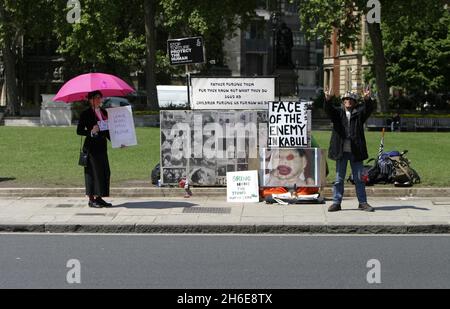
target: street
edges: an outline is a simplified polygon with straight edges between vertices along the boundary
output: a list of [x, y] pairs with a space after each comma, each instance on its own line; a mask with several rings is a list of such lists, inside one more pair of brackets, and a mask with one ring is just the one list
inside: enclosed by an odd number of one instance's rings
[[27, 234], [0, 234], [0, 288], [130, 288], [201, 289], [289, 289], [312, 288], [450, 288], [450, 236], [351, 236], [253, 235], [121, 235], [85, 234], [81, 235], [67, 234], [63, 235]]

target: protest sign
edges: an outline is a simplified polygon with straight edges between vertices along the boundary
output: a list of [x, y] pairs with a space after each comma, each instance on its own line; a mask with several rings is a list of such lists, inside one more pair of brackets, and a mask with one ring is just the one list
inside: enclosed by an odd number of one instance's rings
[[257, 171], [245, 171], [243, 172], [231, 172], [227, 173], [227, 202], [243, 202], [252, 203], [259, 202], [258, 173]]
[[269, 102], [269, 138], [268, 147], [283, 148], [308, 147], [308, 131], [309, 133], [308, 121], [307, 104], [304, 102]]
[[133, 116], [132, 114], [132, 110], [130, 106], [126, 106], [122, 107], [111, 108], [107, 109], [108, 113], [108, 121], [111, 143], [113, 148], [119, 148], [123, 145], [126, 146], [132, 146], [137, 145], [137, 141], [136, 136]]
[[320, 187], [326, 179], [326, 165], [325, 161], [326, 155], [323, 150], [316, 148], [262, 148], [260, 158], [260, 173], [262, 187], [287, 187], [291, 188], [296, 187]]
[[257, 144], [264, 148], [267, 143], [267, 134], [261, 133], [267, 131], [267, 111], [244, 111], [240, 110], [234, 111], [180, 111], [162, 110], [160, 116], [161, 155], [160, 160], [163, 177], [163, 184], [177, 184], [182, 174], [186, 175], [189, 179], [191, 184], [197, 186], [226, 186], [227, 172], [244, 171], [258, 169], [258, 153]]
[[171, 65], [184, 65], [198, 63], [204, 63], [204, 46], [202, 37], [194, 37], [190, 38], [174, 39], [167, 41], [168, 53]]
[[249, 78], [227, 77], [219, 78], [197, 77], [191, 76], [192, 89], [191, 98], [191, 107], [195, 110], [251, 110], [263, 110], [268, 108], [268, 103], [275, 100], [275, 78], [271, 77], [265, 78], [261, 77]]

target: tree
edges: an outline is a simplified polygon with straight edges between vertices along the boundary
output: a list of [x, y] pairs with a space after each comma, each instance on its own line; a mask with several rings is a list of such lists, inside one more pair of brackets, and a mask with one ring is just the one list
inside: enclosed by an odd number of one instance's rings
[[244, 25], [254, 13], [257, 5], [257, 0], [242, 1], [238, 0], [224, 0], [219, 4], [213, 1], [193, 0], [144, 0], [144, 4], [146, 37], [146, 88], [148, 96], [147, 101], [149, 106], [156, 107], [157, 99], [155, 69], [158, 52], [155, 46], [157, 45], [156, 30], [156, 19], [160, 19], [160, 25], [164, 27], [169, 32], [171, 37], [182, 37], [196, 35], [201, 35], [205, 37], [205, 43], [211, 56], [214, 55], [215, 59], [219, 64], [223, 64], [222, 42], [225, 35], [233, 32], [236, 28]]
[[26, 32], [31, 34], [45, 31], [46, 24], [36, 24], [31, 22], [40, 18], [45, 20], [45, 14], [47, 7], [47, 1], [43, 0], [37, 0], [32, 3], [24, 0], [0, 0], [0, 49], [3, 55], [3, 60], [5, 68], [6, 99], [7, 103], [7, 112], [15, 116], [20, 114], [20, 106], [17, 68], [20, 58], [22, 45], [21, 44], [23, 37]]
[[223, 65], [224, 59], [222, 46], [224, 38], [233, 34], [236, 29], [245, 27], [248, 23], [255, 15], [255, 10], [258, 5], [258, 1], [254, 0], [240, 1], [242, 0], [223, 0], [219, 3], [216, 1], [192, 0], [160, 0], [162, 11], [164, 26], [168, 28], [171, 34], [175, 36], [183, 36], [200, 35], [204, 36], [207, 49], [207, 55], [209, 59], [214, 60], [218, 65]]
[[157, 5], [156, 0], [144, 0], [145, 22], [146, 46], [146, 81], [147, 101], [147, 105], [153, 108], [153, 109], [157, 109], [158, 105], [158, 100], [156, 84], [156, 61], [157, 57], [156, 52], [156, 28], [155, 21]]
[[5, 69], [4, 73], [5, 75], [7, 110], [10, 115], [18, 115], [20, 110], [18, 90], [16, 69], [18, 37], [18, 32], [13, 28], [11, 20], [12, 20], [10, 8], [5, 1], [0, 1], [0, 39], [1, 47]]
[[[103, 0], [83, 0], [81, 19], [79, 24], [68, 24], [64, 14], [57, 13], [58, 19], [55, 28], [56, 36], [60, 43], [59, 52], [73, 60], [69, 62], [84, 70], [92, 67], [113, 69], [119, 65], [126, 67], [134, 66], [140, 69], [145, 68], [147, 100], [147, 105], [153, 109], [157, 109], [156, 73], [162, 62], [162, 52], [166, 50], [166, 46], [158, 46], [157, 30], [163, 28], [173, 37], [195, 35], [204, 35], [209, 54], [211, 45], [215, 47], [212, 53], [220, 62], [223, 58], [221, 44], [224, 36], [245, 23], [254, 12], [257, 1], [223, 0], [220, 5], [213, 1], [191, 0], [119, 0], [115, 1]], [[56, 12], [67, 11], [64, 3], [60, 3], [56, 5]], [[141, 62], [145, 58], [145, 65]]]
[[46, 34], [51, 32], [51, 0], [36, 0], [32, 1], [22, 0], [0, 0], [0, 48], [2, 52], [5, 69], [5, 77], [7, 104], [7, 110], [10, 115], [20, 115], [20, 99], [17, 66], [21, 60], [22, 50], [22, 42], [25, 35], [29, 36], [31, 41], [36, 40]]
[[[443, 9], [444, 3], [433, 0], [398, 0], [392, 3], [387, 4], [391, 13], [383, 18], [382, 28], [387, 64], [387, 78], [390, 85], [405, 89], [414, 94], [445, 92], [450, 91], [450, 13]], [[368, 54], [372, 53], [372, 48], [368, 45]], [[422, 14], [415, 14], [418, 10]], [[370, 77], [374, 75], [371, 71]]]
[[[305, 32], [308, 39], [319, 38], [330, 44], [330, 39], [333, 32], [337, 30], [338, 42], [342, 44], [343, 48], [347, 48], [355, 45], [361, 32], [361, 24], [362, 16], [370, 12], [374, 7], [367, 7], [367, 0], [337, 0], [333, 1], [323, 0], [292, 0], [299, 5], [299, 13], [302, 27]], [[386, 68], [380, 23], [373, 23], [368, 23], [368, 29], [373, 48], [373, 62], [375, 69], [379, 109], [386, 112], [388, 101], [388, 89], [386, 79]], [[380, 16], [384, 16], [384, 11]]]
[[67, 58], [66, 64], [72, 66], [70, 71], [75, 75], [89, 71], [95, 71], [100, 70], [119, 75], [127, 81], [131, 70], [140, 68], [145, 48], [145, 39], [142, 19], [135, 18], [143, 8], [140, 0], [118, 0], [114, 1], [102, 0], [83, 0], [80, 23], [69, 23], [66, 19], [66, 14], [69, 10], [65, 1], [54, 3], [55, 28], [54, 33], [59, 44], [58, 52]]

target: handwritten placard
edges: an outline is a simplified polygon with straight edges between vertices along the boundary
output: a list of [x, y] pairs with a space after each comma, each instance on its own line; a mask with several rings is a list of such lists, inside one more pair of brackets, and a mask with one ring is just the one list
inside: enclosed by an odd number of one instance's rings
[[237, 202], [254, 203], [259, 202], [258, 181], [258, 171], [245, 171], [241, 172], [227, 172], [227, 202]]
[[307, 106], [305, 102], [269, 102], [269, 137], [268, 146], [277, 148], [308, 147], [308, 119]]
[[122, 146], [132, 146], [137, 145], [137, 141], [132, 110], [130, 106], [126, 106], [122, 107], [118, 107], [107, 109], [108, 115], [109, 128], [112, 146], [114, 148], [119, 148]]

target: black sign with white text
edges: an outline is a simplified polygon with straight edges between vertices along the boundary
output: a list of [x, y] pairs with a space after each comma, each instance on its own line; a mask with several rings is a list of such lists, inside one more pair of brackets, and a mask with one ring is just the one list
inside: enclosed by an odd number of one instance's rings
[[168, 52], [170, 60], [171, 65], [182, 65], [198, 63], [205, 63], [203, 37], [191, 37], [193, 38], [188, 38], [169, 40], [167, 42]]

